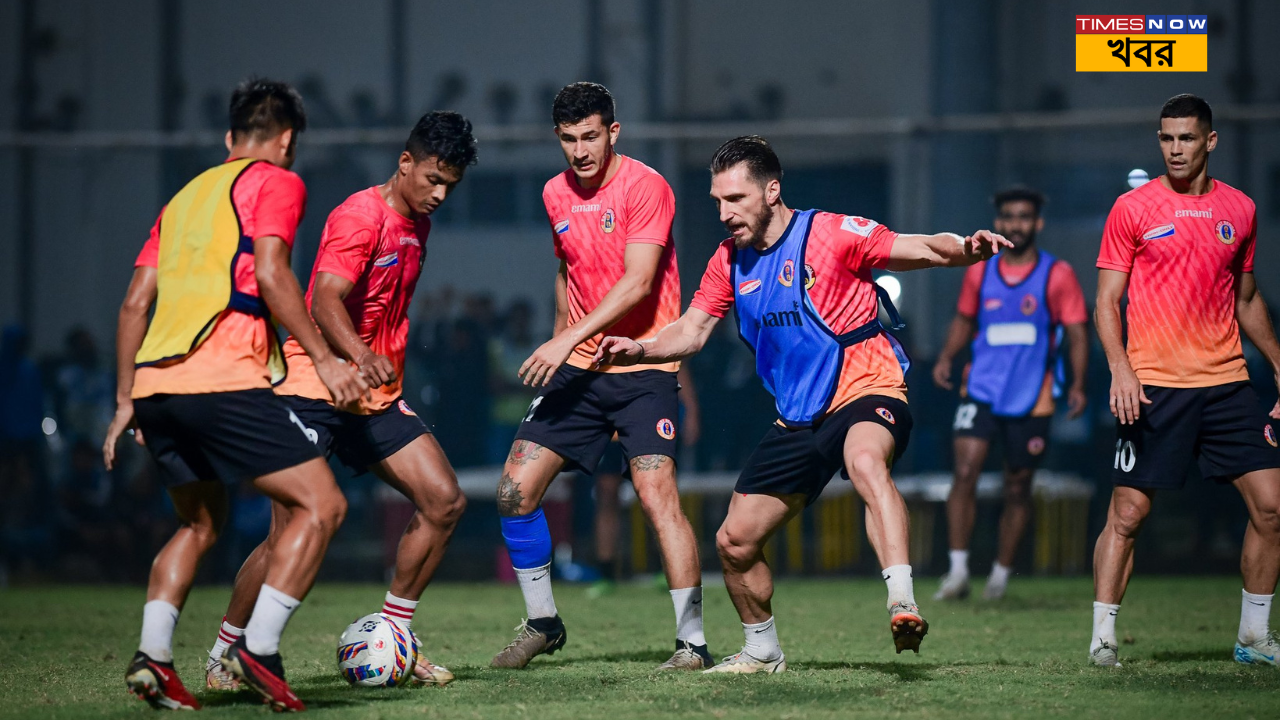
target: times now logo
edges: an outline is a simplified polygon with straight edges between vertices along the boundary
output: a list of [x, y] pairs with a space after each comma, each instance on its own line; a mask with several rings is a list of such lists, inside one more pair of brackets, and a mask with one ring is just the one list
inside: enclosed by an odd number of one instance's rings
[[1207, 34], [1207, 15], [1077, 15], [1075, 19], [1075, 34]]

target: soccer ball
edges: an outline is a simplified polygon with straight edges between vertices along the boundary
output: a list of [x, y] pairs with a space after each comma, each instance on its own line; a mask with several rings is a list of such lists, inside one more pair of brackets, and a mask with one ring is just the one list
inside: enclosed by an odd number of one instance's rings
[[412, 677], [417, 657], [417, 643], [412, 634], [402, 629], [392, 618], [379, 612], [359, 618], [348, 626], [339, 639], [337, 650], [337, 657], [340, 673], [352, 686], [389, 687], [402, 685]]

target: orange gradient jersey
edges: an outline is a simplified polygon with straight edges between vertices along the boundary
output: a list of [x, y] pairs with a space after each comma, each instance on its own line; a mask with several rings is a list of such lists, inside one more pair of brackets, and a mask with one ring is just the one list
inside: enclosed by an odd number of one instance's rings
[[[271, 328], [263, 318], [229, 310], [222, 312], [210, 336], [192, 353], [174, 362], [137, 368], [132, 397], [141, 398], [156, 394], [199, 394], [271, 387], [271, 373], [268, 367]], [[244, 236], [255, 239], [278, 236], [292, 247], [305, 207], [306, 196], [305, 185], [296, 174], [266, 162], [258, 162], [248, 167], [235, 184], [232, 199]], [[135, 263], [135, 267], [157, 267], [160, 237], [159, 217]], [[256, 290], [251, 261], [237, 270], [245, 276], [244, 281]]]
[[626, 372], [649, 369], [678, 370], [678, 363], [653, 366], [613, 367], [592, 367], [592, 360], [601, 339], [607, 335], [647, 339], [678, 318], [680, 311], [680, 286], [672, 232], [675, 209], [674, 193], [659, 173], [640, 162], [620, 155], [621, 167], [609, 181], [595, 190], [582, 189], [570, 169], [546, 182], [542, 196], [554, 234], [555, 256], [565, 262], [567, 269], [568, 323], [575, 324], [593, 310], [625, 273], [624, 255], [627, 245], [635, 243], [655, 244], [664, 248], [654, 279], [652, 292], [618, 322], [576, 347], [567, 362], [572, 366], [607, 372]]
[[[354, 283], [343, 304], [363, 342], [374, 352], [389, 358], [397, 373], [394, 382], [371, 390], [371, 399], [360, 402], [360, 414], [378, 413], [389, 407], [401, 396], [409, 325], [408, 312], [423, 264], [424, 248], [431, 227], [430, 218], [423, 216], [415, 221], [401, 215], [386, 204], [378, 187], [372, 187], [352, 195], [332, 212], [326, 222], [306, 298], [310, 310], [317, 274], [327, 272]], [[311, 359], [291, 336], [283, 347], [289, 370], [287, 380], [275, 389], [278, 394], [299, 396], [331, 402], [331, 395], [319, 378]]]
[[1200, 196], [1181, 195], [1169, 189], [1157, 178], [1119, 197], [1106, 221], [1097, 267], [1129, 274], [1127, 321], [1127, 355], [1141, 383], [1165, 387], [1205, 387], [1248, 380], [1235, 311], [1235, 293], [1238, 274], [1252, 271], [1256, 228], [1254, 203], [1243, 193], [1216, 179], [1210, 192]]
[[[896, 233], [872, 220], [818, 211], [813, 217], [805, 251], [805, 277], [810, 300], [825, 323], [837, 335], [849, 332], [877, 317], [879, 306], [870, 271], [887, 266]], [[906, 383], [900, 364], [888, 339], [882, 334], [845, 348], [840, 377], [827, 416], [853, 400], [870, 395], [882, 395], [906, 401]], [[734, 302], [730, 265], [734, 240], [728, 239], [722, 242], [708, 264], [691, 306], [718, 318], [724, 318]]]

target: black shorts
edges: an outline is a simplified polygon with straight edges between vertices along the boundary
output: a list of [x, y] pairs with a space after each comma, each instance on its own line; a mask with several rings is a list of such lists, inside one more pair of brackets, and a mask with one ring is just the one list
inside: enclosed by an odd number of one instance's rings
[[1042, 460], [1048, 444], [1051, 416], [1031, 416], [1011, 417], [995, 416], [989, 404], [965, 398], [958, 406], [953, 424], [954, 436], [976, 438], [992, 442], [998, 437], [1003, 448], [1006, 466], [1012, 469], [1037, 468]]
[[334, 453], [343, 464], [358, 473], [364, 473], [372, 466], [396, 453], [429, 430], [403, 399], [398, 399], [379, 414], [361, 415], [340, 411], [324, 401], [296, 396], [283, 396], [284, 400], [306, 427], [308, 435], [325, 458]]
[[913, 424], [911, 413], [906, 403], [895, 398], [873, 395], [857, 399], [841, 408], [813, 428], [789, 429], [773, 424], [748, 458], [735, 486], [735, 492], [745, 494], [804, 494], [811, 505], [838, 470], [845, 476], [843, 449], [849, 429], [859, 422], [874, 422], [886, 428], [892, 434], [895, 445], [892, 462], [896, 462], [906, 450]]
[[570, 366], [562, 366], [534, 400], [514, 439], [528, 441], [547, 448], [564, 458], [568, 468], [593, 474], [605, 448], [616, 430], [623, 456], [627, 459], [648, 455], [676, 456], [676, 425], [678, 413], [678, 384], [675, 373], [658, 370], [617, 373], [593, 372]]
[[1277, 422], [1268, 417], [1249, 382], [1237, 382], [1224, 385], [1201, 388], [1174, 388], [1143, 386], [1151, 405], [1141, 405], [1138, 421], [1132, 425], [1117, 424], [1117, 438], [1113, 468], [1113, 480], [1116, 485], [1154, 489], [1178, 489], [1184, 486], [1189, 463], [1196, 458], [1203, 478], [1225, 484], [1248, 472], [1280, 467], [1280, 451], [1277, 447]]
[[196, 481], [215, 480], [232, 483], [253, 479], [318, 458], [320, 454], [309, 438], [302, 423], [290, 408], [268, 388], [239, 391], [185, 395], [159, 394], [134, 400], [135, 414], [147, 448], [159, 467], [164, 486], [173, 487]]

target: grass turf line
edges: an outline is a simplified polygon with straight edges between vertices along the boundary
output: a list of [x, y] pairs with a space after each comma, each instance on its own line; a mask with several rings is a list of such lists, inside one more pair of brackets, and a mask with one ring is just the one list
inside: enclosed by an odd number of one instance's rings
[[[1139, 578], [1134, 581], [1118, 622], [1123, 670], [1092, 669], [1085, 662], [1091, 616], [1089, 579], [1014, 579], [1004, 602], [922, 603], [932, 627], [919, 656], [893, 654], [882, 582], [868, 579], [781, 581], [775, 593], [775, 612], [790, 671], [778, 676], [659, 675], [652, 670], [673, 651], [674, 619], [668, 595], [645, 587], [624, 585], [603, 600], [587, 600], [582, 587], [557, 584], [557, 602], [570, 634], [568, 646], [551, 658], [539, 657], [524, 671], [491, 671], [487, 661], [512, 637], [524, 607], [515, 586], [443, 584], [428, 588], [415, 617], [415, 629], [424, 640], [428, 657], [453, 669], [459, 679], [449, 688], [355, 689], [338, 677], [334, 656], [337, 636], [353, 618], [379, 610], [385, 588], [371, 585], [323, 585], [316, 588], [289, 626], [282, 648], [290, 681], [316, 718], [611, 718], [770, 718], [881, 717], [925, 718], [1032, 717], [1162, 718], [1280, 718], [1280, 670], [1239, 666], [1230, 659], [1239, 612], [1239, 581], [1231, 578]], [[136, 717], [151, 710], [125, 693], [122, 672], [137, 643], [144, 592], [136, 588], [49, 587], [0, 591], [0, 717]], [[177, 628], [175, 652], [179, 673], [209, 711], [218, 716], [264, 717], [267, 712], [252, 694], [216, 694], [204, 690], [203, 665], [229, 594], [224, 587], [195, 590]], [[738, 651], [743, 636], [723, 587], [710, 587], [704, 604], [710, 649], [719, 656]], [[928, 578], [917, 582], [919, 598], [929, 598], [938, 581]]]

